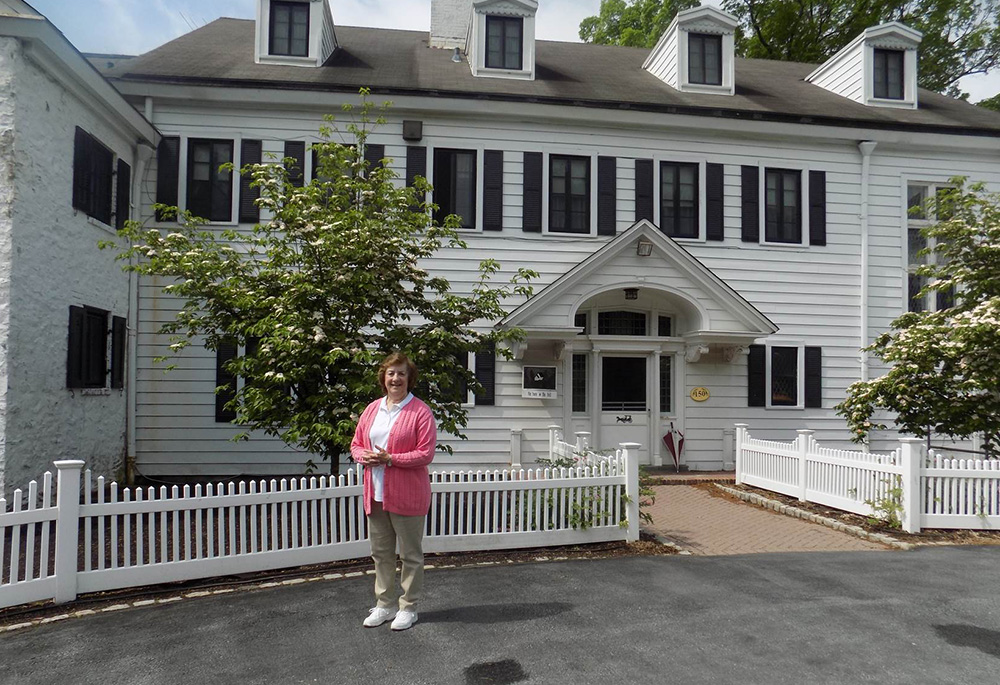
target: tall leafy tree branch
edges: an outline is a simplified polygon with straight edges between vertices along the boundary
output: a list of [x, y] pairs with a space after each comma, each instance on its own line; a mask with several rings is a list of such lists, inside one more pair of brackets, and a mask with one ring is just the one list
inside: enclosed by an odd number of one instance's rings
[[467, 389], [483, 390], [466, 364], [470, 352], [505, 351], [504, 343], [522, 338], [523, 332], [492, 327], [505, 314], [504, 301], [511, 296], [528, 297], [534, 272], [520, 268], [504, 283], [493, 285], [501, 270], [495, 259], [481, 261], [476, 278], [459, 294], [444, 277], [430, 274], [424, 265], [442, 251], [467, 248], [458, 233], [459, 217], [449, 216], [439, 225], [433, 218], [435, 206], [423, 200], [431, 187], [423, 177], [404, 188], [387, 164], [368, 165], [364, 153], [371, 130], [383, 122], [388, 103], [376, 107], [363, 89], [361, 103], [343, 107], [350, 122], [342, 132], [329, 116], [320, 133], [322, 141], [312, 146], [318, 160], [311, 184], [296, 187], [286, 169], [294, 160], [245, 166], [240, 173], [251, 175], [260, 195], [257, 204], [268, 218], [251, 230], [215, 230], [203, 220], [184, 213], [178, 227], [168, 231], [130, 222], [118, 233], [128, 244], [118, 255], [129, 271], [169, 281], [162, 290], [182, 303], [174, 318], [162, 325], [160, 332], [171, 336], [173, 353], [202, 342], [210, 350], [236, 344], [242, 352], [224, 366], [228, 372], [243, 379], [238, 388], [218, 388], [235, 394], [228, 406], [236, 411], [236, 424], [280, 438], [290, 445], [329, 460], [334, 471], [340, 454], [347, 451], [360, 410], [377, 395], [376, 364], [389, 352], [402, 349], [418, 364], [421, 374], [420, 396], [433, 408], [442, 430], [461, 437], [468, 416], [463, 406]]

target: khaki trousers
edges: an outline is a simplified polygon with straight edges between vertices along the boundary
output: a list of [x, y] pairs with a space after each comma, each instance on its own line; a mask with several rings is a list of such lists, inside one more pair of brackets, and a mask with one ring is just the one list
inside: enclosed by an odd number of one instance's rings
[[[422, 542], [425, 526], [425, 516], [407, 516], [385, 511], [381, 502], [372, 502], [371, 512], [368, 518], [370, 542], [375, 569], [375, 594], [377, 606], [383, 608], [393, 608], [398, 603], [398, 610], [413, 610], [422, 589], [424, 568]], [[399, 556], [402, 562], [402, 569], [400, 582], [402, 593], [397, 595], [396, 580], [396, 548], [398, 540]]]

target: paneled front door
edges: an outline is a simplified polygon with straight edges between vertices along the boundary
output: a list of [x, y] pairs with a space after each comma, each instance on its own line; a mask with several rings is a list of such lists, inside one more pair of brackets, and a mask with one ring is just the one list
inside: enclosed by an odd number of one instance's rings
[[649, 428], [650, 414], [648, 385], [649, 379], [646, 355], [608, 355], [601, 357], [601, 420], [600, 437], [601, 447], [608, 448], [615, 447], [622, 442], [635, 442], [641, 445], [639, 452], [640, 463], [649, 463]]

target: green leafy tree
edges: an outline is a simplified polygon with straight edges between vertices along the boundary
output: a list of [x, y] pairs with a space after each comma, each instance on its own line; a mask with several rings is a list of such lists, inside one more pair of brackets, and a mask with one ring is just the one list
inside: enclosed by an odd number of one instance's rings
[[981, 432], [985, 451], [992, 455], [1000, 455], [1000, 194], [987, 192], [981, 183], [967, 186], [958, 178], [955, 187], [941, 192], [930, 204], [927, 216], [948, 217], [923, 230], [930, 245], [923, 252], [935, 256], [916, 272], [929, 280], [921, 295], [934, 291], [952, 294], [953, 306], [938, 311], [905, 313], [894, 321], [890, 331], [879, 336], [867, 351], [892, 367], [880, 378], [850, 385], [846, 400], [836, 407], [860, 442], [872, 432], [887, 426], [873, 417], [883, 409], [894, 413], [900, 430], [920, 437], [932, 434], [965, 437]]
[[227, 371], [245, 380], [228, 406], [237, 412], [236, 424], [281, 438], [288, 444], [330, 460], [334, 472], [340, 454], [348, 450], [359, 412], [377, 395], [376, 365], [389, 352], [402, 349], [420, 367], [420, 395], [433, 409], [442, 430], [460, 436], [467, 419], [462, 405], [467, 388], [482, 390], [466, 363], [469, 353], [521, 337], [521, 330], [495, 330], [491, 325], [504, 316], [503, 300], [512, 295], [530, 296], [531, 271], [521, 269], [499, 288], [489, 284], [500, 265], [490, 258], [482, 262], [467, 294], [456, 294], [444, 277], [431, 275], [424, 267], [443, 248], [465, 248], [456, 231], [460, 219], [449, 215], [440, 226], [433, 218], [434, 206], [422, 200], [431, 188], [423, 177], [404, 189], [388, 165], [369, 166], [363, 153], [372, 127], [382, 124], [388, 103], [376, 108], [363, 89], [361, 106], [347, 105], [347, 136], [333, 126], [331, 116], [320, 132], [323, 141], [312, 146], [319, 164], [312, 183], [297, 188], [285, 167], [294, 160], [243, 167], [261, 193], [257, 205], [271, 216], [251, 231], [206, 229], [204, 221], [186, 214], [176, 230], [151, 229], [130, 222], [119, 234], [129, 242], [118, 257], [140, 275], [169, 279], [163, 290], [182, 302], [174, 319], [162, 325], [161, 332], [171, 335], [175, 354], [197, 341], [214, 351], [227, 342], [247, 351], [226, 364]]
[[653, 47], [678, 12], [699, 5], [699, 0], [602, 0], [598, 15], [585, 18], [580, 24], [579, 37], [585, 42], [620, 45], [636, 47]]
[[[960, 95], [957, 81], [964, 76], [988, 72], [1000, 63], [1000, 27], [997, 22], [998, 0], [767, 0], [723, 0], [722, 7], [738, 19], [737, 54], [746, 57], [815, 63], [824, 61], [845, 46], [866, 28], [890, 21], [899, 21], [922, 32], [924, 36], [919, 49], [918, 79], [922, 87], [952, 95]], [[579, 35], [586, 42], [652, 47], [677, 12], [698, 4], [673, 0], [602, 0], [599, 15], [583, 19]]]
[[1000, 93], [989, 98], [987, 98], [976, 103], [976, 105], [984, 108], [996, 111], [1000, 111]]

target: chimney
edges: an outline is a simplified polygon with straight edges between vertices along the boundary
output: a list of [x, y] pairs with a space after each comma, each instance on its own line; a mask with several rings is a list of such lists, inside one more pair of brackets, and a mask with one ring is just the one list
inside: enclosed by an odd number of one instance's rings
[[437, 48], [460, 48], [464, 51], [467, 47], [467, 39], [472, 9], [472, 0], [431, 0], [431, 13], [430, 46]]

